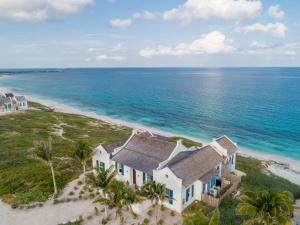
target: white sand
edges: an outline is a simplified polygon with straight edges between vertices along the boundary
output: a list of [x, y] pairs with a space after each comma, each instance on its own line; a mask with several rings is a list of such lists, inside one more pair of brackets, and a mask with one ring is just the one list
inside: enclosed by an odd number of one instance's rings
[[[184, 135], [161, 130], [156, 128], [145, 126], [140, 124], [117, 119], [102, 115], [100, 115], [94, 112], [82, 110], [75, 107], [71, 107], [64, 104], [34, 96], [29, 96], [25, 96], [30, 100], [47, 106], [54, 109], [58, 112], [70, 113], [75, 114], [82, 115], [93, 118], [101, 120], [116, 125], [131, 127], [131, 128], [136, 129], [148, 130], [154, 133], [166, 136], [179, 136], [203, 143], [204, 145], [210, 142], [206, 140], [202, 140], [197, 138]], [[244, 148], [239, 148], [240, 154], [249, 157], [255, 158], [261, 160], [268, 161], [272, 161], [268, 167], [269, 171], [288, 180], [292, 182], [300, 185], [300, 161], [291, 159], [286, 157], [273, 154], [262, 153], [260, 152]], [[14, 91], [4, 88], [0, 87], [0, 91], [9, 92], [15, 92], [16, 94], [20, 94]]]
[[[78, 219], [81, 214], [84, 220], [83, 225], [94, 225], [99, 224], [105, 214], [103, 213], [104, 206], [99, 203], [93, 203], [92, 200], [79, 200], [75, 202], [71, 201], [66, 203], [53, 204], [53, 200], [50, 200], [45, 203], [43, 207], [31, 209], [13, 209], [8, 205], [0, 201], [0, 225], [55, 225]], [[82, 175], [80, 178], [73, 181], [68, 184], [59, 198], [67, 198], [78, 197], [78, 195], [83, 186], [78, 186], [77, 181], [82, 179]], [[123, 215], [126, 221], [125, 224], [137, 224], [142, 222], [144, 218], [148, 218], [147, 211], [142, 213], [138, 218], [134, 218], [130, 212], [124, 210]], [[167, 225], [177, 224], [181, 224], [181, 216], [178, 214], [172, 217], [169, 210], [165, 209], [164, 213], [160, 214], [165, 221]], [[113, 209], [108, 210], [108, 216], [111, 218], [107, 225], [119, 225], [120, 223], [119, 219], [115, 220], [115, 210]], [[99, 210], [97, 216], [95, 213], [95, 206]], [[151, 224], [154, 224], [154, 216], [150, 220]], [[68, 195], [70, 191], [74, 192], [73, 196]], [[80, 187], [76, 190], [74, 190], [74, 186]], [[87, 195], [87, 191], [85, 195]]]

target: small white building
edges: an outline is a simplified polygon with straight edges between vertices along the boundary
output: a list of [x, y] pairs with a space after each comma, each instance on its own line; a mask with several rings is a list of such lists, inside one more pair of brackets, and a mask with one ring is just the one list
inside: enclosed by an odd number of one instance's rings
[[23, 96], [16, 96], [12, 93], [2, 93], [4, 94], [0, 94], [0, 112], [11, 112], [15, 111], [28, 109], [28, 104], [27, 99]]
[[141, 186], [149, 180], [153, 180], [166, 186], [168, 198], [163, 204], [170, 209], [180, 213], [195, 200], [201, 201], [202, 194], [208, 194], [215, 186], [222, 186], [222, 177], [235, 169], [237, 145], [226, 136], [220, 137], [204, 147], [198, 148], [194, 147], [188, 148], [183, 145], [180, 140], [176, 142], [171, 141], [166, 137], [155, 135], [147, 131], [134, 131], [128, 139], [116, 143], [100, 145], [96, 148], [96, 152], [93, 158], [93, 167], [103, 167], [106, 169], [113, 165], [117, 172], [116, 179], [126, 182], [131, 185]]

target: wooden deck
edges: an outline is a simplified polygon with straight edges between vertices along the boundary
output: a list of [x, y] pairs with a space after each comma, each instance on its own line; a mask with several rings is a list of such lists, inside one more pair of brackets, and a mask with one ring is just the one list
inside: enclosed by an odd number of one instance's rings
[[202, 198], [201, 200], [209, 205], [213, 207], [218, 207], [224, 198], [232, 193], [237, 190], [239, 185], [241, 181], [241, 178], [242, 177], [231, 174], [229, 174], [225, 177], [230, 181], [231, 184], [229, 185], [231, 185], [226, 192], [221, 195], [220, 197], [216, 197], [206, 194], [202, 194]]

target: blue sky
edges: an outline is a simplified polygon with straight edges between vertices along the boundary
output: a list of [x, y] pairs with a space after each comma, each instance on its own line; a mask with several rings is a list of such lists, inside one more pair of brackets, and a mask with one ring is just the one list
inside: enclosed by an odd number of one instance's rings
[[211, 67], [218, 66], [300, 66], [300, 1], [271, 0], [145, 0], [15, 0], [0, 0], [0, 68], [55, 67], [144, 67], [158, 66], [162, 67], [183, 66]]

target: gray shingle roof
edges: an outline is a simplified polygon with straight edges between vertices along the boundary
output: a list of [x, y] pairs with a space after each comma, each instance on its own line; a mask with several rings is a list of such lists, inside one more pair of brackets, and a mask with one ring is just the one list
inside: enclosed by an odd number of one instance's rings
[[235, 153], [238, 149], [236, 145], [226, 136], [223, 136], [221, 137], [217, 139], [216, 138], [216, 142], [224, 148], [227, 149], [228, 155]]
[[180, 153], [171, 160], [165, 167], [169, 167], [172, 172], [179, 178], [183, 180], [183, 185], [186, 187], [193, 183], [195, 181], [202, 178], [206, 181], [205, 175], [209, 172], [213, 170], [217, 165], [223, 161], [223, 158], [209, 145], [196, 150], [191, 152], [184, 152]]
[[147, 132], [143, 132], [145, 133], [135, 134], [130, 140], [117, 154], [112, 157], [112, 160], [120, 163], [135, 169], [151, 174], [153, 173], [152, 169], [156, 169], [159, 165], [159, 163], [167, 159], [170, 155], [176, 146], [176, 143], [161, 139]]
[[5, 96], [8, 97], [14, 97], [14, 94], [12, 93], [5, 93]]
[[17, 101], [22, 102], [22, 101], [26, 101], [26, 100], [25, 96], [16, 96]]
[[0, 98], [0, 106], [5, 104], [6, 103], [12, 103], [12, 102], [11, 98], [7, 97], [3, 98]]
[[128, 139], [123, 139], [123, 140], [109, 144], [103, 144], [102, 146], [108, 153], [112, 153], [113, 152], [115, 148], [121, 147], [127, 140]]

